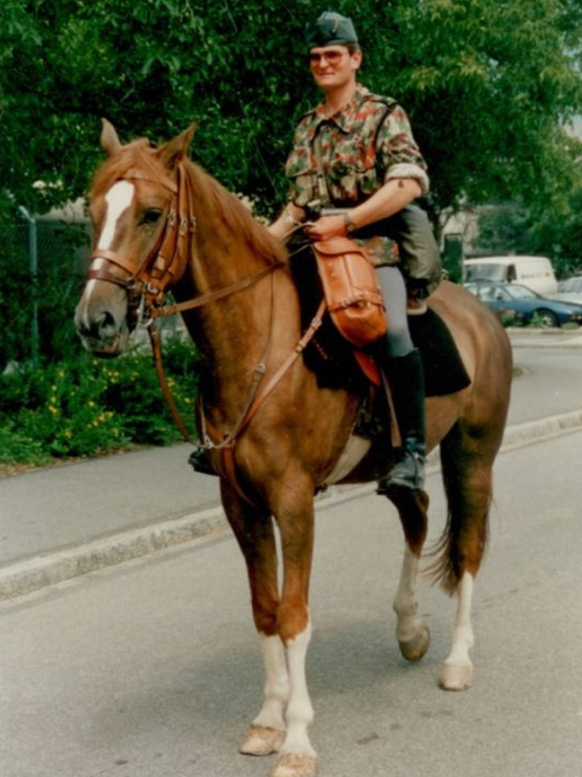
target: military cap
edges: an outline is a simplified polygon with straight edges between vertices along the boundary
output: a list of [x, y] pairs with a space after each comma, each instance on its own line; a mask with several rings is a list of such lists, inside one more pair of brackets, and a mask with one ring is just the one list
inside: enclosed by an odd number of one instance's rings
[[320, 16], [313, 24], [309, 23], [306, 26], [306, 40], [309, 49], [316, 47], [322, 47], [339, 44], [340, 45], [353, 44], [358, 45], [358, 38], [352, 20], [335, 12], [324, 12]]

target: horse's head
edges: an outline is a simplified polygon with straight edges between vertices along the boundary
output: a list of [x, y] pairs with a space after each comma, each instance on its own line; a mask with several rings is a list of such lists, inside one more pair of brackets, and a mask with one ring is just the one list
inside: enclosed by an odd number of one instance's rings
[[99, 356], [114, 356], [121, 353], [137, 320], [137, 307], [148, 280], [165, 232], [173, 196], [176, 191], [176, 169], [186, 155], [194, 131], [192, 127], [162, 147], [156, 148], [144, 139], [122, 146], [113, 126], [104, 119], [101, 143], [109, 157], [96, 172], [90, 195], [90, 212], [94, 230], [94, 250], [87, 283], [75, 313], [75, 324], [85, 347]]

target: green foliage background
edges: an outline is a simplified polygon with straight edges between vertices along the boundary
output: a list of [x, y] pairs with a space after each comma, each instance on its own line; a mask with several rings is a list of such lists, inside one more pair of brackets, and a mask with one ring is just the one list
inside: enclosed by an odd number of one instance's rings
[[[5, 236], [20, 204], [36, 215], [85, 194], [91, 175], [103, 156], [98, 142], [101, 116], [109, 117], [125, 141], [137, 136], [166, 141], [196, 121], [199, 125], [191, 155], [230, 190], [248, 196], [263, 215], [274, 216], [285, 199], [287, 187], [283, 171], [295, 124], [305, 110], [319, 99], [308, 74], [303, 27], [331, 5], [317, 0], [94, 0], [2, 0], [0, 7], [0, 118], [3, 126], [0, 159], [0, 233]], [[410, 115], [417, 140], [429, 164], [432, 190], [425, 204], [438, 230], [444, 213], [497, 200], [519, 208], [509, 230], [497, 222], [487, 227], [490, 245], [502, 242], [558, 257], [575, 269], [582, 256], [582, 188], [581, 143], [564, 129], [573, 116], [582, 114], [581, 46], [582, 4], [577, 0], [338, 0], [330, 6], [354, 19], [364, 53], [361, 80], [374, 91], [396, 97]], [[143, 426], [120, 416], [133, 403], [140, 414], [140, 394], [130, 395], [132, 380], [150, 387], [150, 372], [127, 378], [127, 393], [116, 397], [105, 370], [78, 357], [79, 346], [70, 329], [71, 313], [54, 297], [63, 281], [50, 266], [35, 286], [17, 264], [15, 253], [6, 238], [0, 241], [0, 363], [27, 358], [32, 301], [41, 303], [43, 360], [64, 362], [47, 365], [45, 377], [34, 371], [2, 377], [0, 412], [0, 450], [11, 450], [10, 456], [63, 456], [98, 450], [121, 441], [140, 440], [147, 426], [150, 441], [170, 440], [172, 434], [155, 426], [164, 411], [157, 388], [145, 393], [156, 404], [142, 409]], [[132, 375], [130, 360], [120, 361], [119, 374]], [[184, 391], [196, 392], [189, 377]]]
[[[172, 137], [194, 121], [200, 122], [193, 155], [229, 189], [249, 195], [264, 213], [274, 213], [286, 195], [282, 172], [294, 124], [305, 109], [317, 99], [306, 66], [303, 32], [305, 25], [330, 4], [305, 0], [192, 0], [3, 0], [0, 12], [0, 112], [3, 120], [4, 152], [0, 159], [0, 181], [33, 212], [82, 194], [101, 155], [97, 144], [101, 115], [110, 118], [125, 139], [144, 134], [155, 140]], [[581, 80], [575, 65], [580, 52], [582, 6], [576, 0], [339, 0], [332, 6], [355, 20], [365, 54], [362, 79], [371, 89], [397, 97], [411, 115], [415, 133], [431, 168], [433, 192], [427, 204], [434, 218], [445, 208], [458, 207], [464, 197], [473, 203], [521, 196], [530, 201], [554, 197], [557, 190], [570, 190], [578, 180], [571, 161], [578, 158], [578, 145], [563, 132], [563, 122], [581, 109]], [[40, 192], [31, 185], [40, 178], [51, 185]]]

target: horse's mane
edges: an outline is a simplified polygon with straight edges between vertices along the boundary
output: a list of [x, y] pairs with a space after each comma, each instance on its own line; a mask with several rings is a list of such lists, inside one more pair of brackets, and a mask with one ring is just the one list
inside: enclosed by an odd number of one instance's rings
[[288, 260], [287, 250], [252, 215], [248, 208], [243, 204], [239, 198], [230, 192], [215, 179], [193, 162], [186, 160], [185, 167], [197, 197], [211, 212], [220, 222], [220, 226], [243, 238], [248, 245], [258, 254], [269, 263], [284, 262]]
[[[183, 165], [196, 196], [196, 200], [206, 212], [206, 216], [219, 222], [220, 228], [240, 236], [252, 250], [269, 263], [287, 262], [288, 258], [287, 251], [252, 215], [241, 201], [192, 161], [187, 159]], [[109, 157], [96, 171], [92, 184], [90, 194], [91, 198], [105, 194], [115, 181], [123, 178], [133, 171], [138, 170], [150, 179], [161, 183], [168, 181], [168, 175], [160, 161], [156, 150], [147, 139], [139, 139], [122, 147], [120, 151]]]

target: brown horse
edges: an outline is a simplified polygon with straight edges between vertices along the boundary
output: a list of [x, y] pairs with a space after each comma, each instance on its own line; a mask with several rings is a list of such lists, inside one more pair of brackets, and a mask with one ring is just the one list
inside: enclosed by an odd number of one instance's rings
[[[315, 774], [316, 755], [307, 734], [314, 717], [305, 677], [305, 658], [311, 635], [308, 595], [314, 536], [314, 491], [325, 482], [348, 480], [344, 456], [361, 398], [341, 389], [323, 389], [300, 357], [281, 370], [301, 338], [298, 292], [287, 265], [286, 251], [248, 212], [242, 204], [187, 158], [192, 129], [157, 149], [144, 139], [122, 146], [112, 126], [105, 121], [101, 142], [109, 157], [96, 173], [91, 194], [91, 211], [97, 244], [88, 281], [76, 313], [76, 325], [87, 348], [98, 354], [119, 354], [136, 319], [137, 301], [141, 295], [154, 304], [161, 299], [160, 286], [171, 287], [177, 302], [198, 298], [199, 307], [185, 306], [184, 321], [201, 352], [205, 368], [202, 384], [203, 436], [210, 443], [209, 458], [219, 472], [223, 507], [245, 558], [252, 597], [252, 610], [263, 653], [266, 677], [264, 704], [241, 746], [241, 752], [257, 755], [279, 752], [272, 774], [276, 777], [296, 777]], [[450, 654], [441, 667], [439, 682], [444, 689], [461, 690], [471, 685], [473, 666], [468, 652], [474, 643], [470, 617], [473, 586], [486, 543], [488, 514], [492, 493], [492, 466], [502, 439], [509, 400], [512, 364], [509, 342], [497, 320], [475, 297], [459, 287], [444, 281], [428, 303], [450, 327], [472, 384], [458, 393], [427, 399], [428, 449], [440, 444], [443, 477], [449, 504], [447, 525], [439, 547], [435, 573], [447, 592], [459, 594]], [[406, 542], [400, 583], [394, 602], [400, 651], [409, 660], [419, 660], [429, 646], [428, 630], [417, 615], [416, 576], [427, 528], [428, 497], [397, 500]], [[252, 403], [279, 370], [283, 373], [248, 420], [241, 422]], [[284, 571], [282, 590], [278, 586], [274, 524], [280, 532]], [[225, 468], [220, 442], [230, 451], [230, 468]], [[373, 480], [371, 465], [367, 474], [358, 468], [362, 480]], [[172, 230], [178, 201], [179, 231]]]

